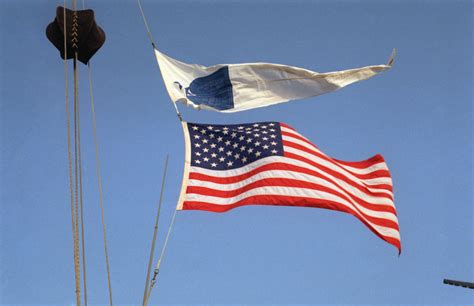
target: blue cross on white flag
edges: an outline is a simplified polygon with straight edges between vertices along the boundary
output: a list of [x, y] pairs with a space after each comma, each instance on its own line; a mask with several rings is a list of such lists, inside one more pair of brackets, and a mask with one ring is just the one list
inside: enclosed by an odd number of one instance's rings
[[293, 100], [306, 98], [331, 92], [356, 82], [367, 79], [391, 67], [395, 54], [395, 49], [386, 65], [376, 65], [346, 70], [324, 73], [320, 73], [301, 68], [277, 64], [265, 63], [222, 64], [207, 67], [195, 64], [183, 63], [168, 56], [155, 49], [155, 53], [168, 93], [174, 103], [181, 102], [198, 109], [204, 109], [222, 112], [234, 112], [276, 104]]

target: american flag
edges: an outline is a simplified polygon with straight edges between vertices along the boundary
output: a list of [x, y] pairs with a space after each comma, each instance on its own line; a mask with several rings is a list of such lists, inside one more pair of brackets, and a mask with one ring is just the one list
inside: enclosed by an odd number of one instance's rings
[[263, 122], [235, 125], [224, 125], [189, 123], [183, 122], [186, 148], [185, 170], [180, 198], [177, 210], [203, 210], [215, 212], [224, 212], [243, 205], [274, 205], [316, 207], [346, 212], [356, 217], [378, 236], [401, 251], [400, 236], [396, 211], [393, 201], [392, 182], [388, 168], [382, 156], [378, 155], [364, 161], [352, 162], [337, 160], [326, 155], [315, 145], [288, 125], [277, 122]]

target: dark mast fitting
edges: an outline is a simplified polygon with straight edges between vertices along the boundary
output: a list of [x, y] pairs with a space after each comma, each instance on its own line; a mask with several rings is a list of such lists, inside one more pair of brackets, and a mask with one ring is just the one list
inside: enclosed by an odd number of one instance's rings
[[[80, 62], [87, 64], [92, 57], [101, 47], [104, 43], [106, 38], [105, 32], [96, 24], [94, 16], [94, 11], [90, 9], [74, 11], [60, 6], [56, 10], [56, 16], [53, 22], [48, 25], [46, 29], [46, 35], [51, 42], [59, 51], [62, 59], [73, 59], [76, 51]], [[66, 18], [64, 18], [64, 12], [66, 12]], [[66, 19], [66, 25], [63, 24]], [[64, 42], [66, 37], [66, 44]], [[66, 45], [66, 52], [64, 49]]]

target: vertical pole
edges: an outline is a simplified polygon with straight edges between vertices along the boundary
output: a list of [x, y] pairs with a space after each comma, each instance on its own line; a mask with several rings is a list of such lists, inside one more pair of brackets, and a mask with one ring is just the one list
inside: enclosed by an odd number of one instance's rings
[[152, 241], [149, 260], [147, 269], [147, 273], [144, 292], [142, 304], [142, 306], [145, 306], [147, 301], [148, 294], [148, 290], [150, 277], [152, 261], [153, 261], [155, 245], [158, 229], [159, 220], [162, 203], [162, 200], [164, 191], [167, 168], [169, 156], [167, 155], [166, 157], [164, 170], [163, 175], [161, 188], [158, 206], [157, 213], [155, 221], [154, 231]]
[[161, 253], [159, 257], [154, 271], [154, 275], [151, 281], [151, 283], [148, 290], [147, 297], [145, 302], [145, 306], [147, 305], [152, 290], [156, 283], [158, 274], [160, 270], [160, 266], [165, 254], [167, 246], [171, 231], [172, 231], [176, 216], [177, 210], [175, 208], [168, 230], [165, 241], [163, 245]]

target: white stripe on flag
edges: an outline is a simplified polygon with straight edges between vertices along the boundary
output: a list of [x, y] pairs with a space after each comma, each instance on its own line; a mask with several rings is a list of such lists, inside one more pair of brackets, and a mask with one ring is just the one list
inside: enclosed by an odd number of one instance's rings
[[[190, 179], [188, 182], [188, 186], [198, 186], [210, 188], [223, 191], [229, 191], [238, 189], [260, 180], [270, 178], [278, 178], [300, 180], [317, 184], [330, 188], [345, 195], [350, 198], [356, 197], [374, 205], [383, 205], [393, 207], [394, 205], [391, 199], [383, 197], [377, 197], [360, 193], [362, 192], [353, 192], [345, 191], [348, 189], [341, 188], [325, 179], [324, 179], [295, 171], [287, 170], [267, 170], [235, 183], [219, 183], [197, 179]], [[192, 167], [190, 172], [201, 173], [203, 172], [196, 167]], [[209, 171], [207, 175], [212, 175]]]
[[[275, 195], [321, 199], [337, 202], [345, 206], [367, 222], [368, 223], [379, 231], [390, 237], [398, 238], [399, 236], [398, 231], [390, 228], [384, 227], [374, 224], [366, 219], [363, 215], [353, 208], [351, 204], [341, 198], [329, 193], [321, 191], [316, 191], [311, 189], [288, 187], [260, 187], [249, 191], [244, 192], [235, 197], [227, 198], [188, 193], [186, 196], [186, 201], [194, 201], [205, 202], [220, 205], [230, 205], [246, 198], [258, 195]], [[380, 218], [388, 219], [397, 221], [393, 214], [377, 212], [376, 213], [372, 211], [366, 215], [368, 215]]]

